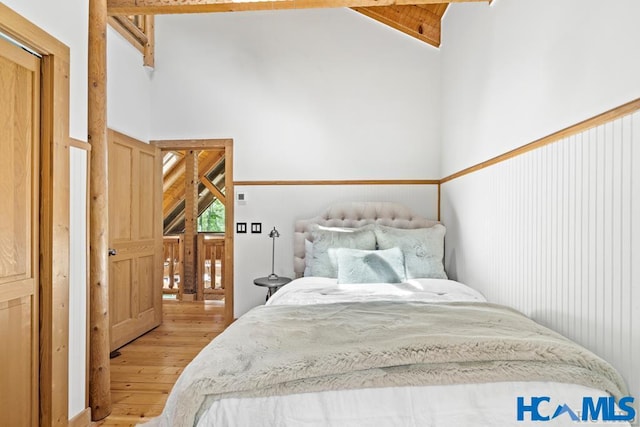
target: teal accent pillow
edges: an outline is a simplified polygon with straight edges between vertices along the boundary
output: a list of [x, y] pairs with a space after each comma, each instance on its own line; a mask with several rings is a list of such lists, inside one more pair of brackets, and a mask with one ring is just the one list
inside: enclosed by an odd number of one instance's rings
[[387, 249], [397, 247], [401, 249], [404, 255], [405, 269], [407, 279], [422, 278], [428, 278], [447, 279], [443, 264], [444, 252], [444, 238], [446, 230], [441, 223], [428, 228], [410, 229], [400, 229], [378, 225], [375, 229], [378, 249]]
[[402, 251], [398, 248], [393, 248], [385, 250], [362, 250], [341, 248], [336, 250], [337, 255], [338, 273], [338, 284], [347, 283], [400, 283], [405, 281], [405, 274], [404, 257]]
[[346, 248], [366, 250], [372, 250], [376, 249], [376, 238], [372, 226], [367, 226], [357, 229], [350, 229], [346, 228], [334, 229], [318, 227], [310, 232], [313, 239], [312, 252], [310, 267], [311, 276], [337, 278], [337, 260], [333, 249]]

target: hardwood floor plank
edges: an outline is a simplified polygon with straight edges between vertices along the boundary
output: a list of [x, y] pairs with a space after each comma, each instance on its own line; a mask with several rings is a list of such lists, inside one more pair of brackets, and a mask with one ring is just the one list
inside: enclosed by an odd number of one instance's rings
[[165, 404], [171, 389], [186, 365], [216, 336], [224, 330], [224, 306], [205, 302], [178, 302], [164, 300], [163, 305], [163, 324], [120, 349], [120, 355], [111, 360], [111, 390], [113, 405], [112, 413], [104, 420], [93, 423], [93, 426], [116, 427], [131, 427], [148, 420], [160, 414]]
[[141, 418], [152, 417], [161, 412], [164, 407], [164, 403], [159, 405], [143, 404], [113, 404], [113, 410], [116, 411], [124, 416], [131, 416], [139, 419]]
[[146, 392], [132, 391], [126, 392], [116, 391], [112, 391], [112, 400], [113, 404], [141, 404], [164, 405], [169, 394], [165, 394], [153, 392]]
[[146, 366], [136, 366], [118, 365], [114, 365], [111, 369], [112, 374], [116, 373], [145, 374], [155, 374], [164, 375], [179, 374], [183, 371], [184, 367], [168, 367]]
[[148, 383], [152, 382], [165, 383], [170, 383], [172, 384], [176, 382], [180, 374], [170, 375], [144, 374], [113, 373], [111, 378], [112, 382], [128, 382], [133, 384], [138, 383]]

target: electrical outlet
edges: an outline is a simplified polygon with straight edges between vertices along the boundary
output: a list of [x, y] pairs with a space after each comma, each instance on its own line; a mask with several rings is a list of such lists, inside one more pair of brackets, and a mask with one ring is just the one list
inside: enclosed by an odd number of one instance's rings
[[247, 233], [247, 223], [245, 222], [240, 222], [236, 223], [236, 233], [240, 234], [245, 233]]
[[251, 223], [251, 233], [257, 234], [262, 232], [261, 223]]

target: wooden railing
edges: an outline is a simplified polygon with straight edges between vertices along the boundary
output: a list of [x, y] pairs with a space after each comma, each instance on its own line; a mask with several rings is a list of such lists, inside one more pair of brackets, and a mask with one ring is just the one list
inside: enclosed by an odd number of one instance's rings
[[178, 294], [178, 299], [181, 299], [182, 295], [183, 271], [182, 273], [183, 235], [177, 236], [166, 236], [163, 238], [164, 258], [163, 287], [163, 294]]
[[197, 234], [197, 255], [198, 259], [197, 268], [198, 275], [197, 286], [197, 293], [196, 297], [198, 300], [217, 299], [224, 295], [224, 266], [225, 244], [224, 235], [204, 233]]
[[[224, 266], [225, 244], [224, 235], [204, 233], [198, 233], [197, 238], [197, 283], [196, 300], [218, 299], [224, 296]], [[177, 294], [177, 298], [181, 301], [183, 293], [183, 269], [184, 235], [168, 236], [163, 237], [164, 256], [163, 294]]]

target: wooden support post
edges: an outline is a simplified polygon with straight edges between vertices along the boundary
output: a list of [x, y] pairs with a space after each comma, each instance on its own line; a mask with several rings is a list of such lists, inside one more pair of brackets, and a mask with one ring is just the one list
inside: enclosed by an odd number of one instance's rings
[[225, 182], [226, 194], [229, 198], [229, 202], [225, 206], [225, 245], [222, 277], [225, 288], [225, 323], [228, 327], [234, 320], [234, 271], [233, 267], [234, 257], [234, 195], [233, 168], [233, 140], [228, 140], [224, 142], [225, 150]]
[[197, 234], [196, 240], [197, 244], [197, 279], [196, 281], [197, 285], [196, 300], [204, 300], [204, 284], [205, 262], [205, 255], [204, 234]]
[[184, 255], [184, 294], [196, 294], [196, 279], [197, 273], [196, 262], [197, 264], [196, 253], [197, 219], [198, 215], [198, 151], [194, 150], [189, 150], [185, 156], [185, 223], [184, 246], [185, 250]]
[[90, 168], [91, 172], [90, 183], [90, 354], [89, 402], [93, 420], [100, 420], [109, 415], [112, 410], [110, 390], [110, 346], [108, 254], [108, 151], [106, 113], [106, 52], [107, 0], [89, 0], [89, 7], [88, 118], [88, 139], [92, 147]]

